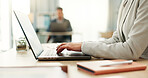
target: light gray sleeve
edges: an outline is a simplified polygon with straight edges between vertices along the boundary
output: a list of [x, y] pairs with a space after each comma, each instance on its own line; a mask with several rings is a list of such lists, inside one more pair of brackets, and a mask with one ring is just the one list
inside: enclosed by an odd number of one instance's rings
[[[139, 59], [139, 58], [146, 48], [147, 48], [148, 44], [148, 1], [146, 0], [139, 0], [141, 1], [139, 7], [137, 11], [137, 16], [135, 20], [134, 24], [131, 29], [130, 33], [128, 34], [129, 38], [130, 39], [126, 40], [126, 42], [122, 43], [124, 42], [118, 42], [110, 44], [103, 42], [83, 42], [82, 45], [81, 49], [83, 53], [84, 53], [97, 57], [107, 58], [114, 59], [118, 58], [123, 59], [135, 59], [133, 60]], [[112, 43], [112, 40], [111, 41]]]
[[119, 41], [118, 35], [116, 30], [115, 32], [114, 32], [112, 37], [108, 39], [103, 40], [105, 41], [99, 41], [107, 44], [109, 44], [120, 42]]

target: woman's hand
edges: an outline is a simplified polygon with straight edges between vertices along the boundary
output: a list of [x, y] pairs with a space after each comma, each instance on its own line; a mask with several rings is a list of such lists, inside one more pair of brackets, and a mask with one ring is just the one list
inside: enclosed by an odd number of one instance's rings
[[60, 53], [65, 49], [72, 51], [79, 51], [80, 53], [81, 49], [82, 42], [80, 43], [62, 43], [62, 44], [58, 46], [56, 50], [57, 50], [57, 54]]

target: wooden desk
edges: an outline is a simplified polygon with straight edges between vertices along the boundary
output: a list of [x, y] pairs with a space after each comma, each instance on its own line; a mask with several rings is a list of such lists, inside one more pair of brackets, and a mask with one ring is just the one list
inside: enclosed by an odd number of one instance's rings
[[[8, 52], [4, 52], [0, 53], [0, 66], [39, 66], [41, 65], [44, 66], [42, 65], [46, 66], [50, 66], [57, 65], [55, 66], [64, 65], [68, 65], [68, 68], [69, 78], [148, 78], [148, 67], [146, 70], [138, 71], [127, 72], [119, 73], [110, 74], [100, 75], [91, 75], [87, 73], [81, 71], [77, 69], [76, 63], [79, 62], [80, 62], [80, 61], [39, 61], [35, 60], [35, 59], [33, 55], [30, 51], [23, 53], [18, 53], [13, 49], [9, 50]], [[148, 65], [148, 60], [140, 59], [140, 60], [136, 62], [144, 64]], [[99, 59], [93, 59], [91, 60], [85, 60], [88, 61], [99, 61]], [[82, 62], [83, 62], [85, 61], [81, 61]]]

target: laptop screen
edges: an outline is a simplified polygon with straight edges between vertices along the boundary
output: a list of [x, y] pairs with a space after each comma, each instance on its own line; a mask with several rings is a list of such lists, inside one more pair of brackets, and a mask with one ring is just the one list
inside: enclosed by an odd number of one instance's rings
[[37, 57], [43, 50], [42, 45], [41, 45], [39, 40], [33, 27], [27, 15], [24, 14], [18, 11], [14, 11], [14, 13], [17, 19], [24, 34], [28, 43], [31, 48], [33, 52], [36, 57], [37, 59]]
[[66, 32], [66, 31], [68, 27], [68, 23], [65, 22], [63, 23], [52, 22], [50, 26], [50, 31], [53, 32]]

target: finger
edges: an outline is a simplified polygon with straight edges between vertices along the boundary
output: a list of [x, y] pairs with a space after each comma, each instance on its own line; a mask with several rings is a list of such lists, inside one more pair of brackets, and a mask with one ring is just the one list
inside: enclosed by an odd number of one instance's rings
[[56, 47], [58, 48], [63, 45], [67, 44], [68, 43], [63, 43], [58, 46]]
[[69, 51], [74, 51], [71, 49], [66, 49]]
[[62, 46], [67, 44], [68, 43], [64, 43], [60, 44], [58, 47], [57, 45], [57, 49], [55, 50], [57, 50]]
[[57, 54], [61, 53], [61, 52], [69, 46], [66, 45], [62, 45], [64, 46], [59, 47], [57, 51]]
[[66, 47], [65, 45], [62, 46], [57, 49], [57, 54], [61, 53]]

